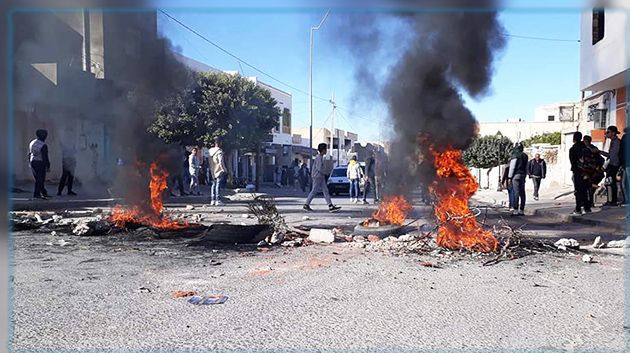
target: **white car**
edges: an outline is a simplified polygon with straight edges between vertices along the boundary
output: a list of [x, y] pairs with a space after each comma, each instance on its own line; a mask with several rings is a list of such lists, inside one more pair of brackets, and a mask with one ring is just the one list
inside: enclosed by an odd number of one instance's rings
[[[349, 194], [350, 182], [347, 176], [347, 166], [338, 166], [333, 169], [328, 179], [327, 184], [330, 195]], [[361, 178], [359, 186], [360, 190], [359, 193], [360, 195], [362, 191], [364, 186], [364, 180]], [[364, 170], [363, 166], [360, 167]]]

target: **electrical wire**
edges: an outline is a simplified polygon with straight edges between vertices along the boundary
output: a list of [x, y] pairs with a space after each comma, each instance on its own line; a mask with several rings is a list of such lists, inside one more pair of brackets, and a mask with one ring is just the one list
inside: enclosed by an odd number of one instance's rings
[[[206, 42], [218, 49], [229, 56], [237, 60], [241, 65], [241, 63], [245, 65], [276, 82], [303, 94], [310, 95], [309, 93], [287, 83], [264, 71], [242, 59], [203, 35], [163, 10], [158, 10], [167, 17], [202, 39]], [[329, 102], [329, 100], [324, 98], [313, 95], [313, 98], [323, 101]]]

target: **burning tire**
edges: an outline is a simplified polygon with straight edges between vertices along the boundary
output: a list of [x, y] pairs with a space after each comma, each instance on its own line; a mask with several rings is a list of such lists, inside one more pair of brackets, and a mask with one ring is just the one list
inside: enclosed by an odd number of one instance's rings
[[354, 234], [367, 236], [370, 235], [375, 235], [381, 238], [385, 238], [385, 237], [393, 235], [397, 235], [401, 230], [402, 226], [398, 225], [385, 225], [376, 227], [372, 226], [363, 226], [362, 224], [358, 224], [354, 229]]

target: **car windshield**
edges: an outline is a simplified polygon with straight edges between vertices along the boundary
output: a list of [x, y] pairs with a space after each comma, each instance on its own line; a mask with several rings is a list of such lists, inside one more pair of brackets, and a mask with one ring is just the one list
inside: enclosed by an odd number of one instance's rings
[[334, 170], [333, 168], [332, 175], [330, 176], [335, 177], [345, 177], [347, 173], [347, 168], [335, 168]]

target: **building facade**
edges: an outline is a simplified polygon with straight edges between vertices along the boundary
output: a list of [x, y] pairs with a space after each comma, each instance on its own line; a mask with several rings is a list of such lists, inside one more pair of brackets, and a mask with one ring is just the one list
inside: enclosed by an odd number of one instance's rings
[[593, 137], [593, 141], [605, 145], [605, 138], [604, 133], [607, 126], [616, 125], [622, 132], [627, 126], [630, 77], [630, 44], [627, 37], [630, 32], [630, 21], [629, 17], [630, 5], [626, 0], [612, 0], [607, 2], [607, 8], [595, 8], [583, 12], [581, 18], [580, 75], [580, 88], [584, 97], [582, 101], [584, 131]]
[[156, 11], [126, 13], [91, 10], [70, 11], [39, 11], [14, 13], [13, 62], [14, 81], [12, 86], [14, 99], [13, 126], [14, 152], [12, 170], [12, 176], [16, 182], [31, 180], [32, 176], [27, 157], [27, 147], [36, 129], [47, 129], [49, 133], [47, 141], [51, 163], [51, 172], [47, 175], [49, 179], [59, 178], [61, 174], [62, 147], [76, 151], [77, 164], [75, 174], [78, 183], [95, 182], [109, 182], [114, 178], [116, 158], [124, 153], [115, 141], [115, 137], [122, 127], [131, 121], [135, 106], [146, 94], [136, 85], [152, 70], [160, 70], [165, 61], [158, 58], [164, 55], [165, 42], [157, 37]]

